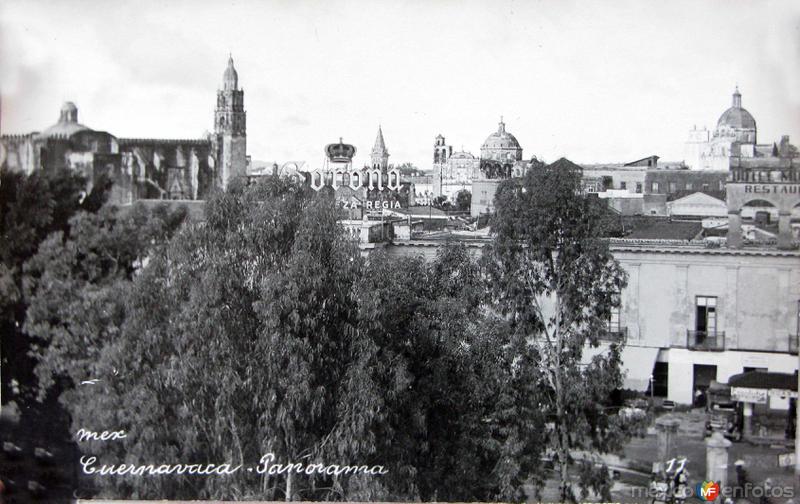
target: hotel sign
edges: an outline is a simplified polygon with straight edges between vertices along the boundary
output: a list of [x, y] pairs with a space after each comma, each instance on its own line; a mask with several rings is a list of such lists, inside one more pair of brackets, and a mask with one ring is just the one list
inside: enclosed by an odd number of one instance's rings
[[800, 194], [800, 184], [748, 184], [744, 186], [744, 193], [761, 194]]
[[759, 404], [767, 404], [767, 389], [760, 389], [740, 387], [731, 387], [731, 398], [736, 401]]

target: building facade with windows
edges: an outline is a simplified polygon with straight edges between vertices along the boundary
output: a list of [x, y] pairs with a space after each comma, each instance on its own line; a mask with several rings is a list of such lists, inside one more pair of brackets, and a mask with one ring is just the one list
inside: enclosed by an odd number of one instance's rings
[[450, 202], [455, 202], [456, 196], [459, 192], [465, 190], [471, 193], [472, 189], [472, 183], [480, 167], [480, 159], [468, 152], [464, 151], [460, 151], [451, 154], [441, 163], [435, 165], [433, 179], [433, 193], [437, 196], [445, 196]]
[[[735, 250], [687, 240], [643, 239], [614, 239], [611, 243], [612, 253], [628, 274], [628, 286], [622, 291], [620, 308], [612, 312], [609, 322], [609, 339], [626, 341], [622, 356], [627, 388], [660, 396], [680, 404], [692, 404], [698, 391], [704, 392], [713, 380], [725, 383], [731, 376], [753, 369], [792, 373], [798, 368], [797, 342], [800, 319], [800, 251], [781, 250], [771, 246]], [[445, 242], [419, 240], [396, 240], [385, 248], [390, 255], [434, 258], [437, 250]], [[486, 241], [471, 240], [464, 245], [476, 256], [480, 255]], [[788, 399], [772, 398], [769, 407], [776, 409], [788, 409]], [[605, 351], [609, 342], [603, 342], [599, 348], [585, 350], [588, 354]]]
[[[692, 404], [698, 396], [702, 397], [713, 381], [725, 383], [733, 376], [754, 369], [790, 374], [798, 369], [798, 333], [800, 329], [800, 253], [797, 235], [791, 235], [792, 213], [800, 208], [800, 167], [791, 160], [756, 161], [747, 159], [733, 163], [725, 204], [728, 209], [727, 244], [724, 236], [706, 235], [703, 223], [698, 220], [677, 221], [644, 216], [633, 222], [634, 230], [624, 238], [609, 238], [611, 252], [628, 274], [628, 284], [621, 294], [621, 305], [609, 319], [610, 339], [626, 342], [622, 357], [626, 378], [625, 388], [652, 393], [681, 404]], [[741, 235], [741, 207], [755, 200], [774, 206], [780, 214], [777, 239], [747, 241]], [[388, 248], [389, 254], [433, 256], [443, 242], [406, 240], [393, 243]], [[788, 397], [769, 397], [768, 408], [788, 409]], [[467, 245], [477, 256], [489, 239], [487, 235], [484, 241], [474, 240]], [[608, 342], [597, 348], [585, 350], [589, 354], [607, 349]], [[721, 180], [709, 173], [701, 173], [709, 182]]]
[[[623, 291], [618, 324], [626, 329], [627, 345], [658, 348], [653, 364], [654, 392], [678, 403], [691, 404], [698, 391], [706, 391], [712, 379], [724, 383], [732, 376], [752, 368], [788, 373], [794, 372], [798, 366], [797, 346], [800, 294], [800, 253], [769, 247], [736, 250], [724, 248], [710, 248], [703, 244], [673, 243], [646, 240], [642, 243], [631, 240], [614, 240], [612, 251], [629, 275], [628, 287]], [[777, 401], [771, 406], [782, 409], [788, 407], [788, 401]]]

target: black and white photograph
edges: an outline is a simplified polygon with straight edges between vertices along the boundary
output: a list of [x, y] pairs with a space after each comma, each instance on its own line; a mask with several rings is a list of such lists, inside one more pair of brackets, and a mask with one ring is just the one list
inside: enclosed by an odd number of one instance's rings
[[0, 11], [0, 503], [419, 502], [799, 504], [800, 500], [800, 439], [797, 435], [800, 329], [800, 3], [796, 0], [3, 0]]

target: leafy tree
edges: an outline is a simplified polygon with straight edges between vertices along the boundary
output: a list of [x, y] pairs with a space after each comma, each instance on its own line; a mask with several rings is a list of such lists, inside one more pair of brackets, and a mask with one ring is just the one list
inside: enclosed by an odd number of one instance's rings
[[[69, 219], [80, 210], [96, 211], [107, 195], [107, 184], [98, 184], [88, 196], [85, 192], [86, 180], [74, 171], [65, 169], [49, 171], [36, 171], [29, 175], [0, 169], [0, 330], [2, 334], [3, 362], [2, 396], [4, 401], [14, 398], [24, 403], [31, 401], [35, 395], [34, 361], [29, 358], [30, 340], [22, 329], [28, 305], [23, 293], [23, 264], [35, 254], [42, 241], [52, 232], [69, 233]], [[18, 387], [21, 395], [17, 396], [13, 391]]]
[[446, 195], [440, 195], [433, 199], [432, 204], [435, 208], [438, 208], [445, 211], [450, 209], [452, 205], [448, 200]]
[[457, 193], [456, 198], [455, 207], [460, 211], [469, 211], [470, 209], [472, 196], [471, 192], [466, 190], [462, 190]]
[[490, 289], [490, 297], [496, 309], [507, 318], [509, 328], [521, 352], [520, 360], [531, 364], [525, 378], [536, 385], [538, 405], [549, 420], [549, 428], [545, 431], [563, 502], [578, 499], [575, 489], [579, 486], [584, 497], [590, 489], [610, 499], [607, 469], [590, 456], [578, 454], [598, 454], [618, 449], [623, 437], [616, 417], [607, 414], [604, 405], [611, 392], [622, 385], [619, 345], [611, 345], [609, 351], [585, 363], [582, 357], [585, 344], [596, 345], [606, 331], [611, 308], [619, 304], [619, 293], [626, 283], [626, 274], [609, 253], [597, 206], [581, 194], [581, 168], [563, 158], [553, 164], [532, 170], [521, 180], [510, 180], [501, 184], [495, 196], [496, 213], [492, 222], [493, 241], [484, 258]]
[[534, 434], [543, 424], [543, 417], [526, 405], [533, 404], [530, 392], [513, 371], [514, 354], [503, 339], [507, 335], [496, 329], [499, 322], [487, 317], [482, 305], [484, 286], [479, 267], [463, 247], [450, 246], [443, 249], [432, 263], [426, 264], [420, 259], [389, 259], [379, 253], [370, 257], [370, 269], [359, 286], [361, 303], [360, 332], [371, 336], [380, 352], [371, 364], [380, 392], [374, 400], [383, 405], [387, 415], [370, 430], [377, 433], [378, 451], [383, 459], [396, 461], [385, 480], [392, 496], [404, 496], [422, 500], [479, 501], [502, 499], [519, 500], [524, 498], [523, 485], [535, 471], [542, 448]]
[[79, 212], [71, 218], [68, 238], [62, 230], [55, 232], [42, 242], [36, 255], [24, 264], [24, 292], [29, 303], [24, 330], [33, 343], [32, 350], [41, 360], [36, 368], [40, 386], [39, 395], [42, 399], [58, 378], [67, 378], [72, 385], [95, 374], [91, 371], [103, 347], [119, 330], [124, 318], [125, 309], [123, 301], [135, 273], [145, 261], [152, 248], [163, 245], [183, 222], [187, 214], [185, 206], [172, 209], [164, 204], [151, 211], [138, 204], [123, 215], [115, 206], [103, 206], [98, 213]]
[[124, 218], [111, 210], [75, 216], [68, 239], [53, 234], [26, 267], [32, 304], [26, 326], [41, 344], [38, 372], [44, 387], [59, 379], [74, 384], [97, 378], [95, 385], [72, 386], [61, 396], [72, 415], [74, 430], [125, 430], [126, 438], [113, 442], [80, 444], [85, 456], [97, 456], [97, 464], [222, 463], [255, 465], [265, 453], [274, 453], [277, 462], [292, 462], [384, 465], [386, 476], [257, 474], [243, 470], [223, 478], [199, 478], [188, 475], [136, 478], [95, 478], [96, 492], [103, 497], [156, 498], [380, 499], [521, 500], [523, 484], [533, 476], [544, 446], [534, 433], [542, 429], [545, 418], [535, 408], [534, 393], [501, 320], [487, 316], [483, 307], [484, 281], [477, 264], [463, 248], [446, 248], [431, 265], [417, 259], [393, 260], [379, 253], [363, 260], [355, 243], [337, 223], [340, 216], [333, 200], [290, 182], [273, 179], [251, 187], [233, 186], [207, 203], [204, 225], [177, 226], [171, 212], [156, 218], [134, 211]]
[[416, 167], [415, 165], [409, 162], [406, 162], [399, 165], [390, 165], [390, 169], [394, 168], [398, 169], [401, 175], [408, 176], [413, 176], [424, 175], [424, 172]]
[[[184, 227], [178, 235], [146, 250], [146, 265], [128, 278], [94, 274], [105, 265], [132, 264], [102, 246], [92, 255], [92, 242], [67, 241], [65, 263], [59, 263], [57, 246], [35, 263], [48, 285], [61, 281], [58, 297], [69, 300], [61, 310], [51, 306], [44, 280], [36, 285], [42, 308], [28, 323], [49, 345], [44, 349], [40, 369], [44, 385], [55, 375], [68, 376], [73, 383], [99, 377], [97, 387], [77, 386], [61, 397], [73, 415], [73, 429], [126, 430], [125, 440], [81, 447], [104, 463], [215, 462], [256, 465], [262, 454], [272, 452], [280, 462], [301, 462], [337, 445], [355, 462], [369, 462], [369, 443], [359, 443], [367, 434], [358, 429], [351, 435], [354, 423], [338, 421], [340, 411], [373, 416], [373, 409], [351, 410], [361, 377], [358, 365], [360, 348], [352, 330], [357, 312], [351, 288], [361, 261], [356, 246], [337, 224], [338, 212], [333, 202], [293, 183], [274, 180], [251, 188], [235, 186], [207, 203], [205, 225]], [[172, 498], [316, 497], [330, 493], [332, 488], [308, 476], [263, 475], [242, 471], [221, 479], [184, 476], [136, 479], [96, 478], [101, 495]], [[108, 227], [94, 232], [105, 245], [120, 238]]]

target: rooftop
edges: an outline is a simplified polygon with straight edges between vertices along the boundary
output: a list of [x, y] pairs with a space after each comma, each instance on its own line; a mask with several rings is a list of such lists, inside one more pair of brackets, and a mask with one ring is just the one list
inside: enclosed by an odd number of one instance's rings
[[[696, 238], [701, 234], [703, 230], [701, 221], [681, 221], [669, 220], [661, 218], [649, 218], [645, 217], [627, 222], [626, 233], [624, 238], [631, 239], [651, 239], [674, 240], [692, 240]], [[629, 229], [627, 226], [633, 226]]]

